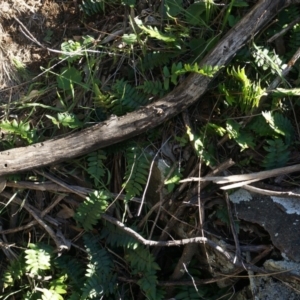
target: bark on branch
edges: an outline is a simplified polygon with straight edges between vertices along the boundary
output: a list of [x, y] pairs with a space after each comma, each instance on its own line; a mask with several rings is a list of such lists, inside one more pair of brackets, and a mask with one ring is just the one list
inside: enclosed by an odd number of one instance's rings
[[[82, 155], [87, 153], [125, 140], [140, 134], [161, 124], [179, 113], [198, 100], [201, 95], [205, 92], [209, 84], [213, 79], [197, 74], [192, 74], [176, 88], [170, 93], [158, 101], [139, 110], [129, 114], [123, 117], [106, 121], [72, 134], [65, 137], [52, 139], [43, 143], [39, 143], [25, 147], [11, 149], [11, 150], [0, 152], [0, 175], [5, 175], [44, 166]], [[200, 65], [221, 66], [226, 66], [237, 51], [269, 22], [274, 18], [279, 11], [293, 2], [286, 0], [261, 0], [252, 9], [239, 23], [235, 25], [209, 54], [201, 61]]]

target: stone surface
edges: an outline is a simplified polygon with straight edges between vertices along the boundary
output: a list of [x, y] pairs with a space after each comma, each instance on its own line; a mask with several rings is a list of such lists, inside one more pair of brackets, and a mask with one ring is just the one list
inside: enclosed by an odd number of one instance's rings
[[230, 199], [234, 205], [234, 210], [238, 218], [245, 221], [258, 224], [264, 228], [269, 234], [274, 246], [280, 250], [283, 256], [285, 256], [295, 262], [300, 262], [300, 206], [298, 210], [297, 202], [300, 203], [300, 199], [273, 197], [251, 193], [243, 189], [239, 189], [234, 193], [229, 196]]

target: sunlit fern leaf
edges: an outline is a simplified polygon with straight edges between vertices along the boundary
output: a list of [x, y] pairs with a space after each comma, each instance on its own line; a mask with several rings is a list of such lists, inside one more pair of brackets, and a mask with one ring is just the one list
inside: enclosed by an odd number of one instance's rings
[[101, 190], [100, 191], [96, 191], [92, 193], [87, 197], [86, 197], [85, 201], [80, 204], [74, 217], [75, 220], [86, 230], [92, 230], [94, 225], [96, 225], [99, 220], [100, 219], [102, 214], [105, 212], [108, 205], [108, 200], [110, 199], [110, 195], [105, 191]]
[[270, 128], [270, 127], [263, 116], [261, 115], [257, 116], [255, 116], [248, 125], [247, 128], [253, 131], [256, 135], [260, 136], [264, 136], [264, 137], [268, 136], [272, 136], [274, 134], [274, 130]]
[[113, 247], [121, 247], [135, 249], [138, 245], [137, 241], [132, 237], [114, 225], [110, 224], [111, 223], [106, 223], [101, 232], [100, 237], [100, 238], [105, 240], [107, 244], [111, 245]]
[[258, 46], [257, 46], [253, 44], [253, 48], [252, 55], [254, 59], [255, 64], [259, 67], [263, 69], [264, 71], [269, 70], [274, 74], [281, 74], [281, 70], [284, 66], [283, 62], [279, 56], [275, 53], [264, 47]]
[[107, 159], [106, 154], [104, 150], [98, 150], [87, 155], [87, 159], [88, 163], [87, 171], [91, 178], [93, 180], [96, 187], [100, 187], [104, 176], [109, 173], [103, 162]]
[[103, 248], [99, 242], [99, 238], [91, 235], [87, 234], [83, 236], [84, 242], [88, 255], [88, 263], [85, 276], [86, 280], [82, 289], [82, 294], [81, 299], [94, 298], [99, 299], [99, 295], [100, 296], [111, 294], [115, 292], [116, 288], [116, 276], [112, 273], [113, 264], [112, 260], [108, 252]]
[[294, 129], [291, 123], [291, 121], [282, 114], [277, 112], [273, 113], [269, 111], [265, 112], [262, 112], [262, 115], [265, 119], [267, 123], [277, 136], [284, 136], [285, 138], [285, 143], [289, 145], [292, 141], [294, 134]]
[[149, 173], [150, 162], [147, 158], [146, 154], [142, 152], [141, 148], [135, 147], [130, 147], [126, 149], [125, 157], [126, 155], [126, 168], [123, 186], [124, 186], [126, 193], [126, 200], [130, 200], [132, 197], [139, 196], [143, 192], [145, 184], [146, 184], [148, 179]]
[[2, 282], [4, 290], [5, 289], [9, 287], [13, 287], [16, 282], [16, 281], [20, 281], [23, 275], [25, 275], [26, 271], [26, 266], [25, 261], [23, 256], [22, 256], [17, 259], [10, 262], [10, 264], [4, 272], [2, 278]]
[[102, 12], [104, 12], [105, 8], [105, 1], [103, 0], [83, 0], [81, 5], [80, 6], [81, 9], [85, 15], [89, 16]]
[[288, 149], [288, 146], [283, 143], [282, 139], [278, 138], [273, 140], [268, 140], [266, 141], [268, 145], [263, 148], [268, 152], [265, 156], [263, 161], [263, 165], [266, 169], [270, 169], [282, 167], [286, 166], [287, 162], [288, 162], [290, 153], [287, 149]]
[[51, 267], [51, 254], [53, 250], [52, 247], [49, 246], [45, 244], [29, 244], [29, 248], [25, 250], [25, 255], [26, 269], [29, 273], [33, 274], [37, 274], [41, 271], [49, 270]]

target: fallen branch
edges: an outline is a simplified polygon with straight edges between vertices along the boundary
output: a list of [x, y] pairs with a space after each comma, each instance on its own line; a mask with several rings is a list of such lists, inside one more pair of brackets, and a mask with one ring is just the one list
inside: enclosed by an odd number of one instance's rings
[[[73, 158], [125, 140], [140, 134], [159, 125], [178, 114], [197, 101], [201, 95], [205, 92], [209, 84], [214, 79], [198, 74], [192, 74], [170, 93], [158, 101], [141, 109], [120, 118], [111, 119], [62, 138], [55, 138], [45, 142], [23, 147], [0, 152], [0, 175], [5, 175], [36, 168], [63, 161], [69, 158]], [[230, 61], [235, 54], [243, 45], [266, 25], [279, 11], [292, 2], [287, 0], [261, 0], [239, 23], [234, 26], [218, 44], [201, 62], [200, 66], [206, 65], [223, 67]]]

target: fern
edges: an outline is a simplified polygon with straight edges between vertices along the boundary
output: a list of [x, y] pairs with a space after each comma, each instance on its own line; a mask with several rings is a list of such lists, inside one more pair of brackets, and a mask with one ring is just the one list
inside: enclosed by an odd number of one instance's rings
[[50, 270], [51, 266], [51, 256], [52, 248], [47, 245], [43, 244], [29, 244], [29, 249], [25, 249], [25, 254], [26, 270], [32, 274], [37, 275], [41, 272], [40, 271]]
[[104, 239], [106, 243], [112, 246], [113, 247], [122, 247], [126, 248], [135, 249], [137, 248], [138, 244], [134, 238], [125, 233], [117, 227], [109, 223], [106, 223], [102, 230], [100, 235], [100, 239]]
[[131, 147], [126, 150], [126, 160], [127, 160], [125, 176], [124, 179], [125, 181], [123, 185], [125, 189], [126, 193], [126, 200], [130, 200], [132, 197], [139, 196], [144, 189], [143, 187], [146, 183], [148, 178], [149, 172], [150, 163], [147, 158], [145, 154], [137, 147]]
[[179, 53], [175, 52], [161, 52], [158, 51], [154, 52], [149, 52], [145, 54], [144, 58], [140, 60], [140, 67], [144, 72], [153, 68], [166, 65], [170, 62], [172, 58], [177, 57], [178, 57]]
[[102, 191], [96, 191], [90, 194], [83, 203], [80, 204], [74, 217], [75, 220], [86, 230], [92, 230], [93, 226], [98, 222], [101, 217], [101, 215], [105, 212], [108, 205], [108, 201], [106, 200], [110, 199], [110, 195], [107, 194], [107, 192], [100, 190]]
[[247, 148], [253, 148], [255, 144], [254, 143], [254, 139], [251, 133], [248, 132], [242, 129], [240, 124], [233, 120], [228, 120], [226, 123], [226, 129], [230, 138], [235, 140], [236, 143], [241, 147], [241, 151], [242, 151]]
[[138, 274], [142, 276], [142, 278], [138, 280], [138, 284], [144, 292], [146, 297], [151, 300], [157, 300], [162, 299], [163, 294], [157, 293], [156, 289], [157, 281], [156, 271], [160, 269], [153, 256], [148, 249], [140, 245], [136, 250], [128, 249], [126, 250], [125, 259], [129, 262], [132, 269], [132, 274], [138, 275]]
[[30, 129], [30, 125], [29, 122], [17, 121], [14, 119], [13, 121], [3, 120], [0, 124], [0, 129], [2, 129], [4, 133], [7, 132], [10, 134], [13, 134], [18, 136], [24, 139], [30, 144], [36, 142], [36, 130], [34, 129]]
[[209, 290], [208, 288], [203, 286], [195, 288], [194, 286], [182, 286], [174, 298], [180, 300], [189, 300], [208, 299], [212, 299], [207, 297], [209, 292]]
[[163, 85], [160, 81], [145, 81], [143, 85], [137, 87], [137, 89], [141, 89], [146, 94], [155, 95], [159, 95], [161, 98], [165, 93], [166, 91], [164, 90]]
[[270, 51], [266, 48], [262, 47], [257, 47], [254, 43], [253, 46], [254, 50], [252, 51], [252, 55], [254, 59], [255, 64], [259, 67], [263, 69], [264, 71], [269, 70], [270, 70], [272, 74], [276, 74], [281, 75], [281, 68], [284, 68], [284, 65], [282, 61], [279, 56], [275, 53]]
[[64, 274], [68, 274], [67, 275], [70, 280], [70, 287], [71, 285], [73, 291], [75, 291], [80, 292], [80, 288], [82, 285], [82, 278], [84, 274], [84, 269], [83, 264], [81, 264], [78, 260], [67, 255], [63, 255], [55, 259], [54, 263], [55, 263], [56, 267], [62, 270]]
[[3, 274], [2, 281], [4, 290], [5, 289], [9, 287], [13, 287], [16, 281], [20, 281], [23, 275], [25, 274], [26, 270], [26, 266], [25, 261], [23, 255], [21, 255], [18, 259], [11, 261], [9, 266], [7, 268]]
[[283, 139], [277, 138], [279, 139], [272, 140], [268, 140], [266, 141], [268, 145], [269, 146], [264, 146], [264, 148], [268, 153], [265, 157], [263, 161], [263, 165], [266, 169], [270, 169], [277, 168], [285, 166], [289, 158], [289, 156], [290, 152], [286, 149], [288, 149], [288, 145], [285, 145], [282, 140]]
[[85, 15], [89, 16], [102, 12], [104, 12], [105, 8], [105, 1], [103, 0], [83, 0], [81, 5], [80, 6], [81, 9]]
[[260, 98], [265, 94], [265, 90], [260, 87], [260, 82], [252, 82], [247, 76], [245, 72], [245, 68], [238, 67], [237, 70], [234, 67], [230, 70], [228, 70], [228, 74], [236, 80], [232, 86], [232, 83], [230, 88], [224, 84], [219, 85], [220, 91], [224, 94], [228, 104], [231, 105], [238, 105], [242, 112], [247, 112], [256, 107], [258, 107]]
[[265, 119], [267, 123], [277, 136], [284, 136], [285, 138], [285, 142], [287, 145], [291, 144], [292, 140], [294, 136], [294, 129], [289, 119], [288, 119], [280, 113], [276, 112], [273, 114], [270, 112], [262, 112], [262, 114]]
[[111, 108], [113, 113], [119, 116], [124, 114], [135, 110], [139, 107], [148, 104], [149, 100], [146, 96], [140, 93], [126, 81], [122, 80], [117, 80], [115, 84], [112, 86], [111, 99]]
[[103, 162], [107, 159], [105, 151], [101, 150], [98, 150], [87, 155], [88, 166], [87, 171], [91, 178], [93, 180], [96, 187], [100, 187], [102, 182], [103, 177], [107, 174], [108, 174], [108, 170], [106, 168]]
[[89, 263], [88, 262], [86, 273], [86, 280], [82, 289], [82, 295], [80, 299], [92, 299], [94, 298], [99, 299], [99, 296], [104, 295], [111, 294], [115, 292], [116, 287], [115, 283], [116, 279], [112, 272], [113, 263], [111, 259], [106, 250], [101, 247], [99, 243], [99, 238], [86, 234], [83, 238], [86, 250], [87, 250]]

